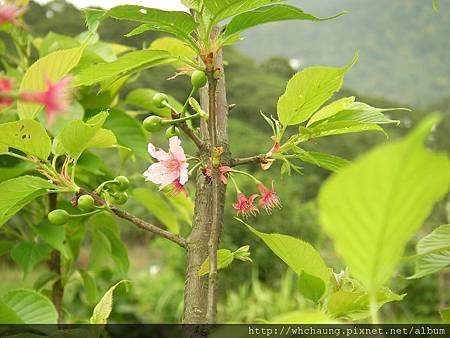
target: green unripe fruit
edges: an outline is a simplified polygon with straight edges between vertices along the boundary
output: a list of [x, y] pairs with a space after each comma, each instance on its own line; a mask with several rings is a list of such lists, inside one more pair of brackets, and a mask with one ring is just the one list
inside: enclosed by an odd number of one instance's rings
[[128, 199], [128, 194], [125, 192], [121, 192], [111, 196], [113, 197], [113, 201], [115, 204], [122, 205], [126, 203]]
[[70, 216], [68, 212], [62, 209], [59, 209], [52, 211], [48, 214], [48, 218], [51, 224], [52, 223], [54, 225], [64, 225], [69, 220]]
[[197, 89], [201, 88], [205, 86], [207, 82], [207, 78], [206, 74], [203, 71], [197, 70], [193, 72], [191, 76], [191, 83], [193, 87]]
[[171, 126], [166, 130], [165, 137], [168, 139], [175, 136], [180, 136], [180, 129], [175, 126]]
[[146, 130], [150, 132], [157, 132], [161, 130], [163, 126], [161, 117], [153, 115], [148, 117], [143, 121], [143, 125]]
[[165, 108], [165, 105], [162, 103], [166, 102], [167, 103], [169, 99], [167, 95], [163, 93], [158, 93], [154, 95], [152, 101], [153, 99], [153, 104], [158, 108], [163, 109], [161, 108]]
[[127, 190], [129, 186], [129, 181], [127, 177], [123, 176], [119, 176], [114, 179], [114, 181], [118, 183], [116, 187], [118, 191], [122, 191], [120, 192]]
[[84, 211], [87, 212], [89, 212], [93, 210], [95, 206], [95, 202], [92, 196], [88, 195], [83, 195], [79, 197], [77, 203], [79, 208]]

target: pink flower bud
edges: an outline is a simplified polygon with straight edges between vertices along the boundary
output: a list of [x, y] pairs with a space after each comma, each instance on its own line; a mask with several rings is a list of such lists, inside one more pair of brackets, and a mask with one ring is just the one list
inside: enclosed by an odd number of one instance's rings
[[3, 4], [5, 5], [0, 5], [0, 25], [4, 24], [5, 23], [10, 23], [14, 25], [18, 25], [19, 23], [17, 19], [21, 15], [25, 12], [25, 8], [20, 8], [17, 6], [13, 4]]
[[1, 96], [2, 93], [10, 93], [13, 87], [13, 80], [9, 78], [0, 78], [0, 105], [7, 106], [11, 105], [13, 102], [13, 98], [4, 96], [6, 97]]

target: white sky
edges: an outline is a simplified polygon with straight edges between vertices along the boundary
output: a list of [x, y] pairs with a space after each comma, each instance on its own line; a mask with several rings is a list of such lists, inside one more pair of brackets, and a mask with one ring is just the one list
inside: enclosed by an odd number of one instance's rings
[[[92, 6], [108, 8], [123, 4], [128, 4], [141, 5], [147, 7], [151, 7], [158, 8], [166, 10], [186, 10], [179, 0], [66, 0], [76, 6], [76, 7], [81, 8]], [[37, 2], [42, 3], [46, 3], [51, 0], [37, 0]]]

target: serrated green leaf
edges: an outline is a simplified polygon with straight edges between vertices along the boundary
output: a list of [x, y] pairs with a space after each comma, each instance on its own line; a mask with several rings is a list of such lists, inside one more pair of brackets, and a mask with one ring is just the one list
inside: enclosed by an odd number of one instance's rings
[[190, 63], [194, 62], [197, 55], [196, 52], [182, 41], [176, 38], [172, 37], [164, 37], [153, 40], [153, 41], [148, 49], [155, 50], [163, 50], [168, 52], [174, 57], [179, 59], [179, 62], [171, 64], [176, 68], [180, 68]]
[[248, 0], [244, 1], [240, 0], [203, 0], [204, 5], [205, 7], [211, 15], [211, 20], [212, 24], [217, 23], [229, 17], [237, 15], [268, 4], [281, 1], [282, 0]]
[[30, 176], [20, 176], [0, 183], [0, 226], [1, 226], [32, 200], [40, 196], [47, 194], [48, 190], [57, 187], [47, 181], [38, 177]]
[[318, 125], [305, 128], [301, 127], [300, 130], [299, 141], [304, 142], [308, 140], [316, 138], [342, 134], [355, 133], [369, 131], [377, 131], [381, 132], [385, 134], [383, 128], [376, 124], [366, 123], [362, 123], [355, 121], [338, 121]]
[[282, 4], [274, 4], [243, 13], [236, 16], [227, 24], [224, 34], [225, 38], [238, 33], [249, 28], [267, 23], [280, 21], [297, 20], [322, 21], [332, 19], [344, 14], [346, 12], [342, 12], [333, 16], [324, 18], [320, 18], [305, 12], [299, 8], [293, 6]]
[[[2, 296], [1, 303], [5, 304], [23, 323], [28, 324], [57, 324], [57, 313], [55, 307], [48, 298], [32, 290], [20, 289], [18, 290], [13, 290]], [[3, 324], [11, 324], [11, 322], [4, 322], [0, 321]], [[3, 317], [1, 314], [0, 318]]]
[[[108, 15], [111, 17], [122, 20], [136, 21], [145, 24], [141, 26], [140, 34], [141, 33], [147, 30], [154, 30], [172, 34], [187, 41], [190, 33], [196, 29], [198, 25], [192, 17], [188, 13], [179, 11], [165, 11], [157, 9], [134, 5], [123, 5], [112, 8], [108, 11]], [[126, 36], [136, 35], [130, 33]], [[146, 30], [142, 30], [143, 26]]]
[[424, 147], [424, 141], [430, 130], [437, 122], [436, 116], [426, 120], [404, 139], [378, 147], [361, 157], [351, 165], [343, 169], [327, 180], [320, 191], [319, 202], [321, 220], [325, 231], [334, 241], [337, 252], [341, 255], [354, 277], [361, 281], [370, 294], [375, 294], [391, 277], [407, 242], [429, 214], [434, 204], [448, 191], [450, 180], [450, 165], [446, 155], [429, 153]]
[[83, 10], [85, 17], [86, 26], [90, 32], [96, 32], [101, 22], [105, 17], [107, 13], [107, 11], [101, 9], [89, 8], [88, 8], [83, 9]]
[[353, 65], [357, 60], [358, 56], [356, 53], [351, 63], [346, 66], [341, 68], [329, 67], [309, 67], [294, 75], [288, 82], [285, 93], [279, 99], [277, 105], [277, 112], [281, 123], [286, 126], [298, 124], [305, 121], [337, 91], [341, 88], [344, 75]]
[[87, 86], [104, 81], [110, 81], [127, 76], [141, 70], [174, 62], [177, 60], [166, 51], [152, 50], [140, 50], [125, 54], [113, 62], [96, 64], [82, 69], [76, 75], [73, 84], [75, 86]]
[[324, 282], [325, 290], [328, 290], [331, 273], [330, 270], [326, 265], [319, 253], [308, 243], [296, 238], [289, 236], [275, 233], [269, 234], [261, 232], [255, 229], [241, 220], [237, 219], [245, 225], [252, 232], [265, 242], [268, 247], [299, 276], [304, 272], [320, 279]]
[[[330, 316], [334, 318], [354, 321], [364, 319], [370, 316], [370, 298], [368, 293], [362, 292], [352, 292], [339, 290], [331, 295], [328, 302], [327, 311]], [[381, 291], [377, 292], [377, 301], [376, 306], [379, 310], [385, 303], [396, 301], [401, 301], [407, 294], [397, 295], [388, 289], [384, 289]]]
[[104, 295], [100, 301], [95, 307], [92, 315], [90, 319], [90, 324], [106, 324], [110, 314], [112, 310], [113, 300], [113, 292], [120, 284], [125, 283], [130, 283], [126, 280], [122, 280], [110, 288]]
[[62, 226], [56, 226], [52, 224], [46, 219], [39, 224], [34, 227], [39, 236], [45, 241], [52, 247], [60, 252], [65, 258], [70, 258], [70, 251], [66, 243], [66, 237], [65, 228]]
[[79, 120], [74, 120], [68, 123], [54, 139], [53, 148], [53, 152], [58, 155], [61, 155], [65, 153], [69, 155], [74, 159], [78, 159], [83, 152], [84, 151], [89, 148], [90, 144], [95, 138], [108, 116], [108, 112], [103, 112], [91, 118], [86, 122]]
[[450, 224], [440, 226], [428, 235], [422, 238], [417, 245], [417, 256], [415, 268], [415, 274], [409, 279], [418, 278], [431, 274], [450, 266]]
[[90, 140], [87, 145], [86, 147], [87, 149], [92, 148], [109, 148], [117, 145], [118, 144], [117, 139], [115, 135], [112, 131], [107, 129], [101, 128], [95, 134]]
[[[84, 46], [74, 48], [56, 51], [41, 58], [29, 67], [22, 79], [20, 86], [20, 91], [42, 91], [46, 89], [46, 77], [53, 82], [56, 82], [69, 73], [79, 62], [83, 52]], [[42, 105], [22, 102], [18, 102], [18, 114], [21, 119], [34, 119], [42, 107]]]
[[[233, 252], [227, 249], [219, 249], [217, 252], [217, 270], [223, 269], [227, 267], [233, 262], [234, 258]], [[202, 276], [210, 274], [209, 273], [209, 256], [202, 264], [199, 269], [198, 272], [198, 276]]]
[[45, 244], [40, 244], [33, 242], [23, 242], [14, 247], [11, 251], [11, 258], [22, 268], [23, 272], [23, 278], [25, 279], [30, 271], [31, 271], [36, 264], [48, 258], [50, 253], [52, 249], [49, 245]]
[[326, 290], [326, 285], [322, 279], [318, 277], [314, 276], [302, 271], [300, 275], [299, 274], [299, 279], [298, 284], [300, 293], [306, 298], [311, 300], [316, 303], [321, 299], [324, 294]]
[[12, 122], [0, 124], [0, 144], [17, 149], [29, 155], [33, 155], [43, 160], [46, 160], [50, 154], [51, 150], [51, 141], [44, 127], [34, 120], [21, 120]]
[[181, 0], [181, 3], [187, 7], [195, 10], [199, 12], [200, 12], [201, 8], [203, 5], [203, 0]]
[[338, 171], [349, 164], [350, 164], [350, 161], [334, 155], [324, 153], [316, 152], [308, 152], [307, 151], [296, 154], [297, 158], [305, 162], [307, 162], [326, 169], [334, 172]]
[[328, 118], [344, 110], [349, 104], [354, 102], [355, 101], [355, 97], [353, 96], [351, 97], [345, 97], [337, 100], [323, 107], [319, 110], [313, 115], [311, 117], [306, 125], [307, 127], [317, 121], [323, 120]]
[[117, 110], [110, 110], [109, 115], [103, 126], [112, 131], [116, 137], [119, 144], [132, 150], [137, 155], [144, 159], [148, 159], [147, 144], [147, 139], [141, 124], [125, 112]]
[[86, 299], [87, 303], [91, 305], [96, 303], [98, 298], [98, 292], [96, 282], [94, 278], [88, 271], [80, 270], [79, 271], [79, 272], [82, 278], [83, 282]]

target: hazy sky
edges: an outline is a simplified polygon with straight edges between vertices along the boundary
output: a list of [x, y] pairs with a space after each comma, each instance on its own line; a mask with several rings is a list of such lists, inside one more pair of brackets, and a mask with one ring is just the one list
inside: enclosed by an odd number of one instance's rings
[[[85, 7], [92, 6], [108, 8], [116, 6], [122, 4], [133, 4], [140, 5], [148, 7], [153, 7], [168, 10], [186, 10], [179, 0], [66, 0], [79, 8], [83, 8]], [[51, 0], [37, 0], [37, 2], [42, 3], [46, 3]]]

